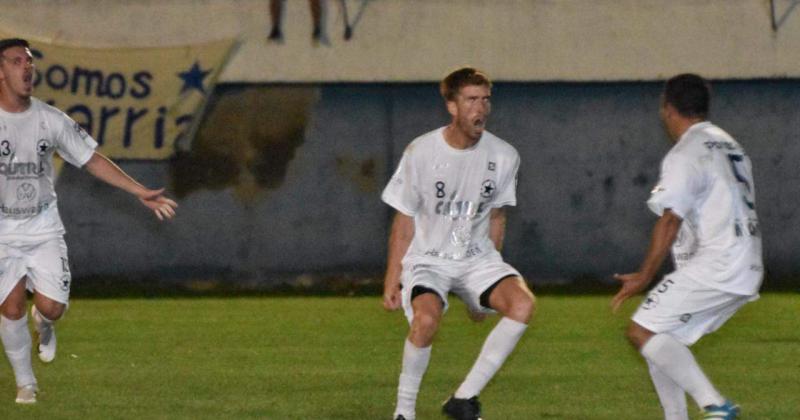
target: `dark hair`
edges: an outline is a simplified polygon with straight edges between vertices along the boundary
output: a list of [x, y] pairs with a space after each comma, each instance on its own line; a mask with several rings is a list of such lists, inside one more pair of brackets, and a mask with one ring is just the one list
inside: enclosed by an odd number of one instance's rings
[[443, 98], [447, 101], [452, 101], [462, 87], [475, 85], [480, 86], [485, 86], [491, 89], [492, 84], [486, 74], [472, 67], [464, 67], [452, 72], [441, 81], [440, 86], [440, 92]]
[[19, 47], [30, 48], [29, 42], [27, 40], [19, 38], [9, 38], [0, 40], [0, 55], [7, 49], [14, 47]]
[[711, 90], [710, 84], [705, 79], [698, 75], [687, 73], [675, 76], [666, 81], [663, 93], [664, 102], [673, 106], [681, 116], [692, 118], [696, 117], [705, 119], [708, 115], [710, 102]]

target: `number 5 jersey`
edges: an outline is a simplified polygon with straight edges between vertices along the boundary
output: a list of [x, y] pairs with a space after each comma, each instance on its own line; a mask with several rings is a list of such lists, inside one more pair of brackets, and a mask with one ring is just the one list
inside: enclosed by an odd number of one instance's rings
[[718, 290], [741, 295], [752, 295], [757, 293], [763, 278], [762, 245], [755, 205], [755, 191], [750, 160], [741, 146], [726, 132], [709, 122], [701, 122], [690, 127], [663, 159], [659, 183], [652, 191], [648, 204], [651, 210], [660, 216], [667, 208], [684, 220], [672, 249], [677, 272], [685, 274], [701, 284]]

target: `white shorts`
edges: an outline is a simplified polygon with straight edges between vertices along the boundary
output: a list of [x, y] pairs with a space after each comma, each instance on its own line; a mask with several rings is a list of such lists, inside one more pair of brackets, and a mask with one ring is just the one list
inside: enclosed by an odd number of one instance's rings
[[69, 269], [66, 244], [62, 237], [56, 237], [39, 242], [33, 242], [13, 241], [0, 243], [0, 302], [4, 302], [12, 290], [23, 277], [27, 277], [26, 288], [31, 291], [35, 291], [51, 299], [64, 304], [68, 303], [71, 281], [71, 274]]
[[703, 336], [717, 330], [743, 305], [759, 298], [758, 294], [749, 296], [733, 294], [714, 289], [699, 283], [684, 275], [670, 273], [650, 291], [631, 319], [639, 325], [655, 333], [668, 333], [685, 345], [692, 345]]
[[509, 276], [521, 276], [518, 271], [508, 264], [504, 262], [499, 252], [494, 251], [477, 258], [466, 261], [444, 261], [440, 264], [432, 264], [430, 259], [405, 261], [401, 281], [402, 288], [401, 293], [403, 308], [409, 323], [413, 321], [413, 309], [411, 303], [411, 294], [414, 287], [420, 286], [432, 289], [441, 299], [444, 305], [444, 312], [448, 307], [447, 293], [452, 292], [468, 305], [470, 311], [478, 313], [495, 313], [493, 309], [480, 305], [480, 295], [500, 280]]

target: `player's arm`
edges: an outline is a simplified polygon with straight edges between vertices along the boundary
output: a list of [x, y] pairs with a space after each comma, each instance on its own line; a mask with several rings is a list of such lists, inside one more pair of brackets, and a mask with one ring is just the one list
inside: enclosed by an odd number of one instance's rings
[[489, 236], [498, 251], [502, 251], [506, 227], [506, 212], [504, 208], [493, 208], [490, 213], [490, 217]]
[[177, 208], [177, 203], [163, 195], [164, 189], [152, 190], [145, 187], [132, 178], [120, 168], [101, 153], [95, 152], [84, 166], [88, 172], [97, 178], [113, 186], [121, 189], [137, 197], [143, 205], [151, 209], [159, 220], [170, 219], [175, 216], [175, 208]]
[[400, 285], [402, 269], [402, 260], [414, 236], [414, 218], [397, 211], [392, 224], [388, 247], [387, 270], [385, 275], [383, 301], [384, 309], [392, 311], [398, 309], [401, 303], [400, 296]]
[[626, 274], [615, 274], [614, 278], [622, 282], [622, 287], [612, 300], [612, 308], [614, 313], [626, 299], [644, 290], [651, 281], [667, 256], [681, 226], [682, 219], [669, 209], [665, 209], [653, 228], [650, 244], [644, 260], [637, 272]]

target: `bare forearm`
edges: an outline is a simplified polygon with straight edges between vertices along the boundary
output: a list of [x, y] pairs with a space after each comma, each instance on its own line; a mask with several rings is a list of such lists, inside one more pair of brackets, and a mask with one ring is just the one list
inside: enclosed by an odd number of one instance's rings
[[146, 189], [140, 184], [128, 175], [119, 167], [103, 155], [99, 153], [95, 153], [85, 165], [87, 171], [97, 178], [113, 186], [121, 189], [137, 196], [141, 195]]
[[653, 278], [667, 256], [680, 228], [681, 222], [680, 218], [669, 210], [665, 210], [664, 214], [659, 219], [654, 226], [649, 247], [645, 258], [639, 270], [643, 277], [649, 280]]
[[402, 260], [406, 253], [414, 235], [414, 223], [412, 218], [398, 213], [393, 222], [389, 240], [387, 264], [387, 269], [385, 279], [386, 284], [399, 284], [402, 270]]
[[502, 250], [506, 227], [506, 215], [504, 209], [493, 209], [490, 216], [490, 223], [489, 236], [498, 252]]

